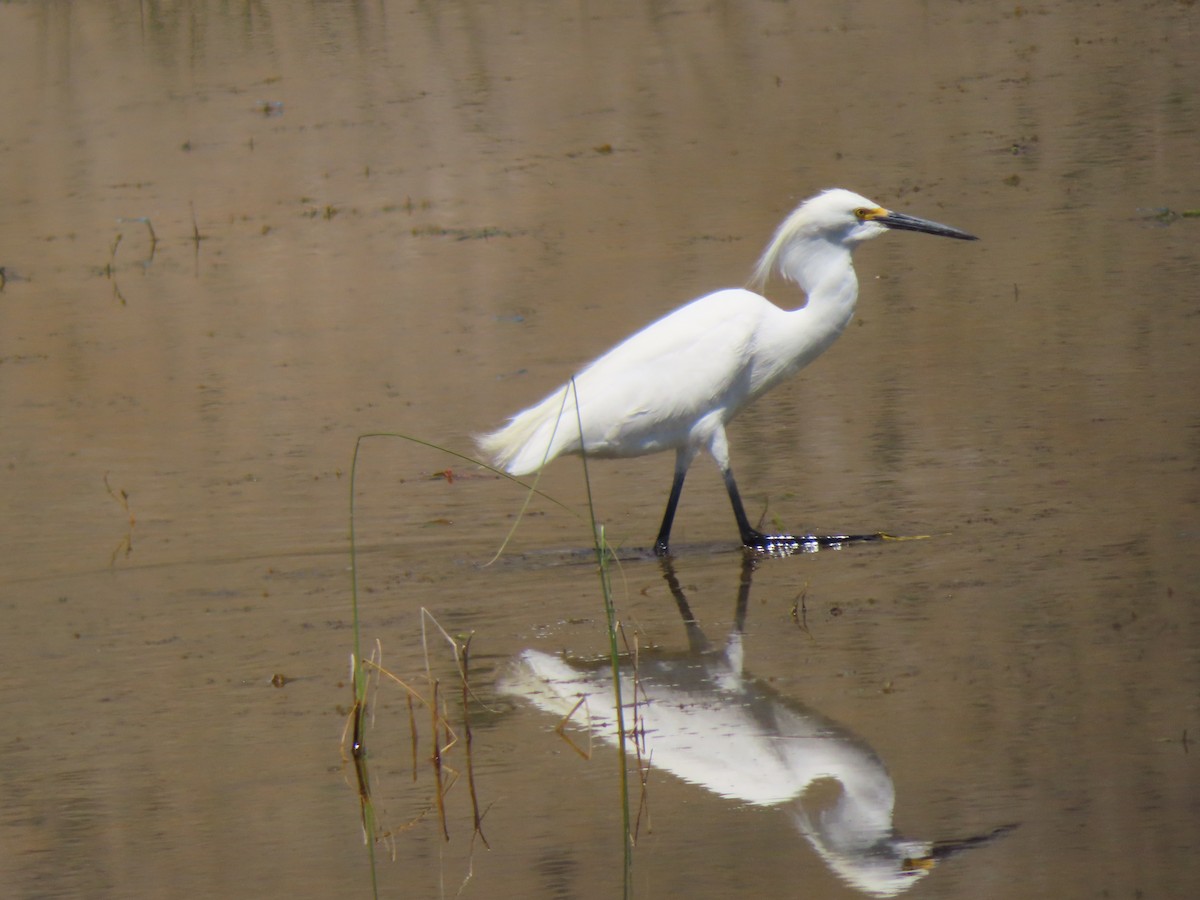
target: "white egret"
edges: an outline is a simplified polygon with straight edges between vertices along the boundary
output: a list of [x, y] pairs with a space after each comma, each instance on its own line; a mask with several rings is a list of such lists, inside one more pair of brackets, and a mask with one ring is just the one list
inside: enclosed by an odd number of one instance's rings
[[786, 311], [751, 289], [725, 289], [696, 299], [637, 332], [587, 366], [569, 383], [515, 416], [502, 428], [479, 439], [480, 448], [511, 475], [527, 475], [559, 455], [585, 452], [590, 459], [634, 457], [671, 449], [676, 453], [673, 483], [654, 549], [659, 556], [668, 555], [671, 528], [688, 468], [700, 450], [707, 450], [721, 469], [743, 545], [758, 552], [788, 551], [798, 545], [791, 535], [764, 535], [750, 526], [732, 473], [725, 427], [743, 407], [807, 364], [828, 348], [852, 319], [859, 289], [850, 254], [856, 245], [894, 228], [974, 241], [976, 236], [938, 223], [894, 212], [850, 191], [832, 188], [805, 201], [782, 222], [757, 264], [750, 286], [761, 288], [775, 271], [807, 294], [805, 305]]

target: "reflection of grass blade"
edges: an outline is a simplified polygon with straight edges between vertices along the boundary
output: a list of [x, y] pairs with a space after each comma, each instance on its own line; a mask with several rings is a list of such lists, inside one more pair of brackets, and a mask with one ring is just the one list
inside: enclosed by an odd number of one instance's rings
[[418, 770], [417, 765], [419, 741], [419, 734], [416, 723], [416, 713], [413, 695], [411, 693], [406, 696], [408, 715], [410, 734], [410, 746], [412, 765], [412, 772], [411, 777], [413, 782], [416, 782], [418, 778]]
[[439, 722], [438, 698], [439, 685], [437, 681], [433, 680], [431, 685], [432, 695], [429, 707], [432, 721], [431, 726], [433, 737], [433, 754], [432, 759], [435, 776], [436, 790], [435, 795], [439, 819], [444, 840], [449, 841], [450, 837], [446, 821], [445, 804], [445, 787], [442, 763], [442, 750], [441, 743], [438, 738]]
[[350, 531], [352, 618], [353, 642], [352, 667], [353, 703], [351, 715], [353, 720], [353, 739], [352, 752], [358, 784], [362, 825], [368, 850], [373, 896], [378, 898], [378, 879], [375, 840], [378, 824], [370, 794], [365, 741], [365, 729], [367, 710], [367, 674], [362, 664], [360, 623], [358, 597], [358, 579], [355, 526], [356, 522], [355, 510], [357, 466], [361, 439], [356, 442], [352, 460], [349, 488], [350, 494]]
[[353, 640], [352, 667], [353, 704], [351, 713], [353, 730], [352, 752], [358, 784], [360, 811], [365, 842], [368, 848], [370, 870], [374, 897], [378, 897], [377, 863], [375, 852], [375, 840], [378, 824], [370, 794], [365, 741], [365, 730], [367, 710], [367, 674], [362, 662], [358, 592], [358, 577], [355, 528], [356, 522], [355, 512], [357, 463], [362, 439], [356, 441], [352, 460], [349, 483], [350, 499], [350, 536], [352, 620]]
[[127, 558], [132, 554], [132, 533], [137, 522], [129, 504], [129, 494], [123, 489], [117, 491], [113, 489], [109, 481], [108, 473], [106, 472], [103, 479], [107, 493], [119, 503], [128, 517], [128, 527], [125, 535], [113, 551], [110, 557], [110, 567], [114, 566], [117, 559], [122, 555]]
[[[574, 706], [560, 721], [555, 728], [556, 734], [563, 740], [583, 759], [590, 761], [592, 757], [592, 740], [593, 728], [590, 715], [590, 710], [586, 702], [586, 695], [580, 697]], [[588, 746], [586, 750], [578, 746], [566, 731], [566, 727], [581, 708], [585, 711], [587, 719], [584, 729], [588, 739]]]
[[482, 829], [483, 815], [480, 810], [474, 774], [472, 751], [472, 734], [469, 713], [471, 695], [468, 677], [469, 673], [469, 650], [471, 638], [469, 637], [461, 644], [463, 677], [462, 682], [462, 701], [464, 732], [466, 752], [468, 788], [474, 819], [474, 834], [477, 834], [486, 848], [491, 849]]
[[[371, 796], [370, 781], [363, 731], [366, 713], [365, 686], [367, 678], [363, 672], [363, 698], [359, 698], [356, 676], [351, 679], [355, 681], [353, 704], [342, 737], [343, 763], [345, 759], [344, 749], [347, 739], [347, 732], [350, 732], [351, 758], [354, 766], [364, 842], [368, 847], [373, 893], [374, 897], [378, 898], [377, 868], [375, 854], [375, 839], [377, 834], [378, 824], [374, 803]], [[356, 654], [351, 656], [352, 677], [364, 669]]]
[[640, 647], [636, 631], [632, 647], [622, 625], [618, 624], [621, 640], [631, 661], [632, 685], [633, 698], [630, 705], [632, 717], [632, 727], [629, 734], [633, 746], [640, 787], [637, 815], [632, 825], [631, 844], [635, 844], [640, 833], [643, 814], [649, 822], [649, 802], [647, 785], [651, 766], [651, 758], [646, 755], [645, 726], [641, 714], [643, 707], [642, 701], [647, 699], [639, 677], [640, 667]]
[[618, 642], [618, 625], [612, 595], [609, 562], [610, 556], [603, 527], [597, 524], [587, 465], [587, 453], [583, 436], [584, 432], [576, 383], [573, 377], [570, 383], [571, 389], [575, 394], [575, 405], [580, 437], [580, 454], [582, 462], [589, 514], [605, 611], [614, 693], [617, 733], [617, 743], [623, 830], [623, 880], [625, 897], [632, 897], [632, 838], [627, 771], [626, 734], [622, 699]]

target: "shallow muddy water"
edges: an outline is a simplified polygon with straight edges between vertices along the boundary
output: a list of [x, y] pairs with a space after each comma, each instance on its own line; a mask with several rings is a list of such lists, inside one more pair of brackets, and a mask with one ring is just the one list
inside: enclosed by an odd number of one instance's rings
[[[730, 430], [734, 464], [752, 516], [787, 530], [925, 536], [763, 562], [746, 574], [723, 487], [707, 459], [694, 466], [677, 518], [673, 570], [646, 556], [671, 480], [668, 456], [591, 465], [591, 491], [609, 539], [626, 551], [611, 574], [619, 619], [639, 655], [649, 733], [631, 878], [634, 896], [1184, 897], [1200, 882], [1200, 346], [1200, 8], [1185, 2], [1089, 5], [958, 3], [57, 3], [0, 5], [0, 267], [0, 656], [0, 894], [16, 897], [369, 895], [373, 879], [342, 733], [351, 699], [350, 465], [359, 434], [396, 431], [470, 455], [473, 437], [537, 399], [622, 336], [702, 292], [743, 283], [773, 228], [801, 198], [833, 184], [982, 236], [977, 245], [897, 233], [860, 249], [857, 319], [825, 357], [742, 415]], [[559, 735], [562, 704], [608, 647], [578, 460], [551, 465], [535, 498], [502, 559], [486, 568], [524, 502], [521, 489], [445, 452], [378, 436], [359, 448], [355, 525], [362, 638], [389, 671], [425, 693], [427, 658], [459, 741], [443, 753], [447, 818], [439, 823], [427, 712], [419, 709], [414, 753], [404, 689], [381, 680], [366, 741], [381, 830], [376, 869], [380, 896], [613, 897], [623, 894], [618, 762], [599, 692]], [[483, 829], [474, 837], [462, 705], [451, 652], [422, 609], [453, 635], [470, 635], [470, 771]]]

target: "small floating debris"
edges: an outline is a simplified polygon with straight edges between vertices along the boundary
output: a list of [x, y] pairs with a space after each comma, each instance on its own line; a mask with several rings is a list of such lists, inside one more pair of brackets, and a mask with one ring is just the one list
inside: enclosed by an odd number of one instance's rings
[[1188, 209], [1176, 211], [1166, 207], [1159, 208], [1141, 208], [1137, 211], [1141, 214], [1143, 220], [1163, 225], [1168, 225], [1180, 219], [1200, 219], [1200, 208]]
[[488, 226], [477, 228], [461, 228], [445, 227], [434, 225], [412, 227], [411, 234], [415, 237], [450, 237], [460, 241], [496, 238], [510, 238], [522, 236], [527, 233], [522, 230], [511, 230]]

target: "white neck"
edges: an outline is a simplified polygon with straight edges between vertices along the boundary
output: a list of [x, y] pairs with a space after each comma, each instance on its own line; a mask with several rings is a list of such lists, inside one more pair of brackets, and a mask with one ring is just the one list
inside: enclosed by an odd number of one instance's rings
[[851, 265], [849, 250], [843, 246], [822, 243], [808, 246], [810, 252], [798, 247], [791, 248], [782, 255], [779, 268], [784, 276], [798, 285], [807, 294], [807, 302], [803, 307], [789, 311], [779, 310], [777, 319], [759, 338], [763, 359], [755, 378], [754, 393], [760, 393], [809, 363], [833, 343], [853, 317], [858, 293], [857, 278]]

